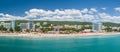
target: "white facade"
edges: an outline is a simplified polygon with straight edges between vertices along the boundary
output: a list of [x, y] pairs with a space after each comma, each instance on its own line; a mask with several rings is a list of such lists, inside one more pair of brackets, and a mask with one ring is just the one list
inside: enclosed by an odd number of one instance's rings
[[12, 27], [10, 25], [12, 24], [8, 23], [4, 23], [3, 25], [5, 28], [10, 29]]
[[43, 22], [43, 25], [49, 24], [47, 22]]
[[36, 23], [35, 25], [40, 26], [40, 23]]
[[10, 23], [6, 23], [2, 22], [1, 21], [0, 26], [3, 25], [3, 27], [4, 27], [8, 29], [12, 28], [11, 27], [11, 24]]

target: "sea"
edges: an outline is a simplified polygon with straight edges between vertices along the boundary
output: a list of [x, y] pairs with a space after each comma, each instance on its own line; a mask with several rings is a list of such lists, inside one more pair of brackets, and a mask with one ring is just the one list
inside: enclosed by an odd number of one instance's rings
[[74, 37], [20, 37], [4, 36], [0, 36], [0, 52], [120, 52], [120, 34], [116, 34], [118, 35], [101, 36], [90, 36], [76, 37], [78, 36]]

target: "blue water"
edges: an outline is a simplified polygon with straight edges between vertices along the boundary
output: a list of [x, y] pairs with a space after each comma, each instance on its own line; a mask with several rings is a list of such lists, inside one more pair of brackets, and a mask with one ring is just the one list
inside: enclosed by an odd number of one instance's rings
[[98, 36], [82, 37], [70, 37], [56, 38], [52, 37], [54, 38], [38, 38], [18, 37], [0, 37], [0, 52], [120, 52], [120, 35], [112, 35], [110, 36]]

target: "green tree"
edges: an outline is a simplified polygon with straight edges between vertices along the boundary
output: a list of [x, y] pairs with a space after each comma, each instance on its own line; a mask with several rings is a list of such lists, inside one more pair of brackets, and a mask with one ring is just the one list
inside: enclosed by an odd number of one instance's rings
[[7, 31], [7, 28], [3, 28], [3, 31]]
[[7, 27], [6, 29], [2, 24], [0, 27], [1, 32], [2, 31], [7, 31]]
[[26, 29], [26, 32], [30, 32], [30, 30], [28, 29]]
[[74, 28], [61, 28], [60, 31], [66, 31], [66, 33], [71, 33], [77, 30]]
[[12, 32], [13, 32], [13, 29], [11, 27], [9, 31]]
[[15, 26], [15, 31], [20, 32], [21, 30], [20, 26]]
[[48, 27], [52, 25], [50, 24], [41, 25], [44, 27]]
[[81, 29], [76, 29], [73, 31], [78, 32], [84, 31]]
[[114, 29], [112, 31], [118, 32], [120, 30]]
[[4, 30], [2, 29], [4, 28], [2, 24], [0, 27], [0, 30]]
[[104, 30], [108, 32], [112, 32], [112, 28], [108, 27], [104, 29]]
[[46, 32], [53, 30], [53, 28], [41, 28], [41, 31], [45, 33]]

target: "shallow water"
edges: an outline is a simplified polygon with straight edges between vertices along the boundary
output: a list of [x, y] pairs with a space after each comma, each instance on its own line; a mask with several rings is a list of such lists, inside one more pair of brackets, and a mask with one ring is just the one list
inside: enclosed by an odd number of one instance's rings
[[6, 36], [0, 37], [0, 52], [120, 52], [120, 35], [112, 35], [110, 36], [98, 36], [82, 37], [70, 37], [54, 38], [55, 37], [51, 38], [35, 38], [19, 37], [4, 37]]

